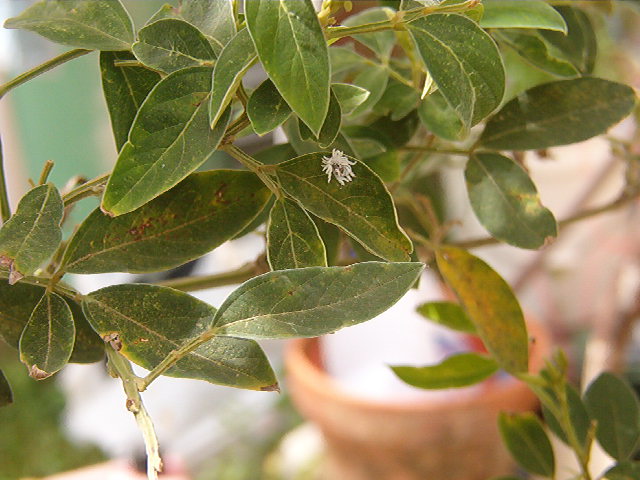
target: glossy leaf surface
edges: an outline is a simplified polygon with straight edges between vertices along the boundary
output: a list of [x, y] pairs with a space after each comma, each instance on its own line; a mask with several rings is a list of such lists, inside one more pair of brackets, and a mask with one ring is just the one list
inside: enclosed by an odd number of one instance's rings
[[539, 149], [582, 141], [602, 133], [628, 115], [634, 106], [636, 100], [634, 92], [629, 86], [598, 78], [585, 77], [548, 83], [531, 88], [507, 103], [488, 122], [480, 139], [481, 146], [499, 150], [518, 150]]
[[247, 171], [229, 170], [214, 170], [192, 174], [172, 189], [133, 212], [116, 217], [109, 217], [97, 209], [83, 222], [70, 241], [63, 259], [63, 266], [66, 271], [76, 273], [127, 272], [152, 272], [178, 266], [203, 255], [236, 235], [258, 215], [269, 199], [271, 193], [254, 174]]
[[557, 225], [553, 214], [541, 204], [536, 187], [524, 169], [511, 159], [496, 153], [478, 153], [470, 157], [465, 170], [465, 178], [470, 201], [474, 212], [481, 223], [495, 238], [518, 247], [528, 249], [537, 249], [552, 241], [557, 235]]
[[277, 174], [283, 188], [292, 197], [299, 201], [305, 209], [324, 220], [337, 225], [361, 243], [372, 253], [391, 261], [407, 261], [412, 250], [412, 244], [398, 224], [395, 208], [391, 197], [381, 180], [366, 166], [360, 162], [352, 167], [355, 177], [353, 181], [341, 185], [334, 179], [327, 183], [327, 176], [322, 170], [323, 153], [310, 153], [277, 165]]
[[595, 379], [589, 386], [584, 395], [585, 404], [590, 415], [597, 423], [596, 438], [604, 450], [616, 460], [627, 460], [637, 447], [640, 437], [640, 409], [636, 394], [624, 381], [612, 374], [604, 372]]
[[348, 115], [353, 112], [353, 110], [365, 101], [369, 97], [370, 92], [364, 88], [354, 85], [342, 83], [332, 83], [331, 88], [339, 103], [343, 114]]
[[426, 302], [417, 307], [417, 312], [426, 318], [438, 324], [449, 328], [458, 331], [472, 334], [476, 334], [476, 328], [463, 309], [460, 305], [450, 302], [442, 301]]
[[10, 385], [1, 369], [0, 372], [0, 407], [2, 407], [13, 403], [13, 394]]
[[[208, 329], [215, 314], [215, 308], [185, 293], [165, 287], [140, 284], [129, 284], [109, 287], [90, 293], [83, 302], [83, 309], [94, 329], [102, 336], [117, 334], [117, 345], [121, 346], [120, 353], [132, 361], [148, 369], [152, 369], [171, 352]], [[274, 375], [264, 354], [256, 343], [248, 340], [221, 336], [212, 339], [199, 347], [179, 361], [166, 374], [170, 376], [199, 379], [218, 384], [256, 390], [272, 388], [276, 382]]]
[[271, 80], [267, 79], [251, 94], [247, 106], [247, 114], [254, 130], [259, 135], [263, 135], [273, 130], [284, 122], [291, 115], [291, 110], [280, 94]]
[[30, 275], [46, 260], [53, 254], [61, 240], [62, 232], [60, 227], [63, 211], [63, 204], [60, 194], [54, 185], [49, 183], [34, 188], [25, 194], [18, 204], [16, 212], [12, 216], [0, 229], [0, 263], [8, 265], [11, 273], [9, 277], [10, 283], [14, 283], [23, 276]]
[[554, 30], [566, 33], [567, 27], [563, 18], [553, 7], [542, 0], [490, 0], [483, 2], [484, 13], [480, 22], [481, 28], [536, 28], [550, 30]]
[[100, 69], [104, 96], [107, 104], [117, 149], [119, 151], [126, 142], [135, 117], [140, 107], [153, 87], [159, 82], [160, 76], [156, 73], [142, 67], [125, 67], [115, 66], [114, 62], [118, 60], [135, 60], [134, 56], [128, 52], [100, 52]]
[[314, 134], [319, 134], [329, 106], [329, 90], [330, 76], [329, 59], [327, 45], [314, 8], [310, 0], [245, 0], [245, 16], [250, 33], [263, 66], [269, 77], [292, 110], [304, 121]]
[[138, 31], [138, 40], [132, 45], [132, 50], [136, 57], [145, 65], [165, 73], [170, 73], [186, 67], [201, 66], [212, 63], [216, 56], [206, 37], [195, 27], [186, 21], [169, 18], [150, 23]]
[[497, 363], [489, 357], [473, 353], [463, 353], [449, 356], [439, 364], [425, 367], [397, 366], [391, 366], [394, 373], [407, 384], [424, 389], [440, 389], [464, 387], [476, 384], [494, 374], [498, 369]]
[[546, 477], [553, 477], [555, 469], [555, 460], [551, 444], [539, 419], [532, 413], [521, 413], [515, 414], [501, 413], [499, 417], [499, 426], [503, 440], [516, 461], [527, 471]]
[[455, 292], [487, 348], [502, 368], [510, 373], [519, 373], [528, 371], [528, 336], [520, 306], [509, 285], [485, 262], [466, 251], [455, 247], [443, 246], [436, 253], [437, 265], [446, 282]]
[[499, 105], [503, 98], [505, 82], [504, 69], [498, 49], [491, 37], [474, 22], [466, 17], [455, 14], [433, 14], [410, 23], [408, 28], [416, 44], [419, 53], [432, 77], [450, 106], [456, 111], [463, 124], [468, 128], [483, 119]]
[[424, 267], [422, 263], [392, 263], [366, 262], [343, 267], [312, 267], [300, 269], [275, 271], [254, 278], [244, 283], [227, 298], [217, 313], [214, 325], [221, 333], [248, 338], [275, 338], [312, 337], [327, 333], [368, 320], [383, 312], [400, 299], [416, 280]]
[[133, 24], [131, 19], [119, 0], [43, 0], [34, 4], [22, 12], [19, 16], [8, 19], [4, 24], [4, 28], [16, 28], [30, 30], [57, 43], [88, 49], [121, 51], [129, 50], [134, 39]]
[[217, 0], [213, 1], [205, 0], [180, 0], [179, 5], [176, 7], [166, 4], [153, 16], [149, 23], [165, 18], [175, 18], [183, 20], [195, 26], [205, 35], [216, 55], [219, 55], [223, 48], [227, 43], [236, 33], [236, 28], [232, 4], [231, 0]]
[[65, 366], [71, 356], [75, 339], [75, 327], [72, 312], [64, 299], [55, 293], [45, 293], [33, 311], [21, 335], [19, 343], [20, 359], [28, 368], [30, 376], [38, 380], [49, 377]]
[[218, 124], [241, 82], [243, 75], [256, 59], [255, 49], [247, 29], [241, 29], [229, 42], [222, 51], [215, 65], [213, 72], [212, 90], [209, 102], [209, 121], [212, 129]]
[[[396, 37], [394, 31], [390, 30], [377, 31], [379, 32], [352, 35], [354, 38], [369, 48], [379, 57], [384, 60], [388, 60], [392, 50], [396, 42]], [[391, 8], [385, 7], [374, 7], [365, 10], [354, 15], [350, 15], [342, 24], [349, 27], [353, 26], [362, 25], [384, 21], [388, 21], [395, 13]]]
[[226, 113], [213, 130], [209, 128], [207, 105], [211, 87], [211, 69], [203, 67], [193, 67], [174, 72], [163, 79], [157, 84], [143, 103], [131, 129], [128, 141], [121, 151], [103, 196], [101, 209], [112, 215], [120, 215], [134, 210], [174, 186], [202, 164], [216, 149], [224, 133], [230, 113]]
[[267, 232], [267, 259], [272, 270], [280, 270], [316, 266], [327, 266], [327, 261], [325, 247], [315, 224], [306, 212], [295, 202], [284, 198], [275, 202], [271, 210]]

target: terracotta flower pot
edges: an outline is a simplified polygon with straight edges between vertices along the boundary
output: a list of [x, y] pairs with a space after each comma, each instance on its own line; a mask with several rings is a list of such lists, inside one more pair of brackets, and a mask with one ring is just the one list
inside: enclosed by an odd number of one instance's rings
[[[294, 403], [303, 416], [320, 427], [326, 442], [326, 455], [322, 480], [487, 480], [490, 476], [510, 473], [514, 466], [501, 441], [497, 425], [497, 416], [500, 411], [520, 412], [535, 409], [538, 403], [532, 392], [522, 383], [510, 378], [484, 381], [479, 388], [458, 397], [439, 398], [400, 403], [390, 403], [371, 401], [345, 393], [323, 368], [320, 338], [293, 340], [288, 346], [285, 358], [288, 386]], [[535, 371], [540, 368], [551, 347], [548, 331], [535, 324], [529, 324], [530, 335], [533, 339], [530, 357], [530, 370]]]

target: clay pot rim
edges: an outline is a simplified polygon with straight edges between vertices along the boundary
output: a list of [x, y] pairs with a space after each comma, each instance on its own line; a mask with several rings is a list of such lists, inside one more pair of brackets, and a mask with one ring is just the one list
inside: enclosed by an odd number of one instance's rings
[[[422, 412], [426, 410], [434, 412], [468, 408], [488, 407], [508, 410], [513, 408], [513, 401], [518, 398], [530, 398], [529, 409], [537, 405], [537, 400], [526, 384], [512, 377], [497, 379], [491, 378], [478, 385], [485, 387], [472, 392], [466, 392], [462, 395], [445, 398], [430, 398], [395, 401], [372, 399], [362, 397], [347, 391], [322, 368], [320, 361], [320, 337], [290, 340], [285, 350], [285, 367], [287, 377], [295, 377], [295, 382], [315, 395], [318, 401], [336, 402], [369, 411], [408, 412]], [[542, 368], [545, 358], [551, 351], [551, 340], [549, 331], [539, 323], [528, 319], [527, 324], [530, 338], [536, 340], [530, 344], [530, 371], [537, 372]], [[316, 360], [311, 359], [315, 354]]]

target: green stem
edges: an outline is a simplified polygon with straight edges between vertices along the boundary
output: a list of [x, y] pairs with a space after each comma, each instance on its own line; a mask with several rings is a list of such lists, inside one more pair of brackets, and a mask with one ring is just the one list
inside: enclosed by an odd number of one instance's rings
[[47, 160], [44, 165], [41, 174], [39, 178], [39, 185], [44, 185], [47, 181], [51, 171], [54, 165], [54, 162], [50, 160]]
[[64, 207], [66, 207], [86, 197], [98, 195], [102, 192], [104, 184], [108, 181], [110, 173], [106, 173], [80, 185], [63, 196]]
[[469, 150], [453, 149], [441, 149], [436, 147], [424, 146], [405, 146], [398, 149], [401, 151], [413, 152], [436, 153], [450, 155], [470, 156], [469, 155], [471, 152]]
[[282, 193], [280, 187], [264, 172], [263, 165], [256, 161], [254, 158], [247, 154], [236, 146], [232, 144], [227, 144], [221, 148], [236, 159], [250, 170], [253, 171], [274, 194], [278, 198], [282, 198]]
[[0, 141], [0, 214], [3, 224], [10, 218], [11, 214], [5, 175], [4, 169], [4, 165], [2, 147], [1, 138]]
[[169, 287], [183, 291], [193, 291], [217, 287], [242, 283], [264, 272], [259, 266], [259, 262], [250, 262], [234, 270], [218, 274], [171, 279], [155, 283], [157, 285]]
[[117, 352], [110, 345], [106, 345], [106, 349], [109, 365], [114, 373], [121, 379], [124, 390], [127, 396], [126, 407], [134, 416], [143, 436], [147, 455], [147, 475], [149, 480], [158, 480], [158, 474], [162, 469], [162, 462], [159, 453], [159, 446], [156, 433], [151, 419], [143, 404], [138, 387], [141, 379], [134, 374], [130, 362]]
[[[20, 278], [19, 282], [45, 288], [49, 288], [52, 282], [53, 277], [45, 276], [40, 277], [32, 276], [27, 276]], [[56, 282], [52, 288], [55, 292], [72, 299], [77, 300], [81, 295], [74, 289], [68, 286]], [[0, 278], [7, 279], [9, 278], [9, 272], [5, 270], [0, 270]]]
[[58, 66], [78, 57], [85, 55], [93, 51], [94, 50], [79, 49], [75, 49], [64, 53], [33, 68], [19, 75], [13, 79], [0, 86], [0, 98], [14, 88]]
[[246, 128], [246, 127], [250, 125], [250, 121], [245, 111], [235, 120], [230, 124], [225, 133], [225, 137], [232, 137], [236, 135]]

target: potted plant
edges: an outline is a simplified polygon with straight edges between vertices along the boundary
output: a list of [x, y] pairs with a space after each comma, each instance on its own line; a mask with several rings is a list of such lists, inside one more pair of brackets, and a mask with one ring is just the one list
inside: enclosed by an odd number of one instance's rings
[[[561, 375], [528, 376], [530, 337], [517, 299], [508, 283], [468, 248], [498, 241], [523, 249], [542, 249], [558, 235], [558, 221], [542, 203], [522, 161], [522, 152], [578, 142], [602, 134], [632, 113], [637, 93], [625, 83], [593, 76], [596, 43], [588, 4], [553, 6], [542, 1], [465, 0], [381, 2], [351, 15], [352, 2], [324, 1], [317, 12], [310, 0], [183, 1], [163, 7], [137, 31], [120, 0], [41, 0], [5, 23], [5, 27], [26, 29], [73, 48], [0, 86], [0, 97], [48, 70], [82, 55], [97, 56], [118, 155], [112, 171], [62, 190], [47, 180], [54, 163], [49, 162], [16, 207], [9, 206], [4, 172], [0, 182], [0, 261], [4, 280], [0, 285], [0, 337], [15, 347], [33, 379], [47, 378], [71, 362], [94, 362], [107, 355], [109, 373], [121, 379], [130, 409], [141, 428], [148, 454], [148, 477], [155, 478], [161, 469], [158, 443], [140, 394], [160, 375], [193, 378], [238, 388], [275, 392], [280, 387], [257, 339], [314, 337], [371, 319], [391, 306], [415, 285], [426, 263], [432, 264], [459, 302], [429, 306], [444, 323], [477, 335], [487, 351], [446, 360], [439, 368], [395, 368], [410, 383], [463, 387], [500, 371], [528, 381], [567, 436], [567, 401]], [[65, 281], [66, 273], [157, 272], [180, 266], [266, 223], [266, 253], [256, 261], [232, 272], [143, 284], [114, 285], [83, 295]], [[489, 236], [475, 241], [453, 242], [445, 206], [467, 199]], [[457, 200], [439, 180], [438, 168], [451, 157], [459, 158], [467, 189]], [[61, 226], [77, 201], [99, 196], [100, 205], [64, 239]], [[268, 135], [281, 125], [287, 141], [251, 155], [237, 145], [239, 138]], [[242, 283], [217, 310], [185, 292], [222, 285]], [[640, 182], [631, 174], [622, 197], [599, 210], [630, 204], [640, 193]], [[242, 79], [254, 64], [263, 67], [265, 80], [249, 92]], [[507, 82], [518, 75], [527, 87], [505, 99]], [[1, 403], [11, 403], [10, 386], [0, 375]], [[222, 169], [217, 151], [236, 161], [234, 169]], [[634, 152], [624, 143], [618, 153], [631, 165]], [[131, 361], [149, 370], [145, 378], [134, 375]], [[524, 62], [541, 71], [537, 76], [522, 68]], [[520, 432], [503, 419], [503, 432]], [[549, 393], [549, 377], [562, 387]], [[597, 212], [579, 212], [566, 223]]]

